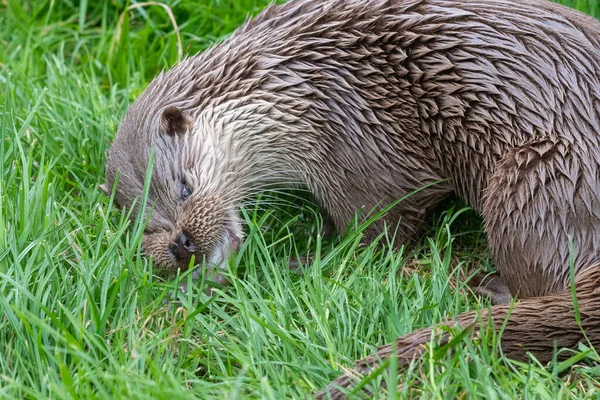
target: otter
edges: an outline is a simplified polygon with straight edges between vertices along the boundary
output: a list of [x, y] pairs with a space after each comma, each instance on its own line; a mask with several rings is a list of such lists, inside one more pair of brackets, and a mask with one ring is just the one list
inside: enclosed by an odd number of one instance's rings
[[[294, 183], [309, 190], [341, 233], [359, 209], [389, 209], [382, 218], [370, 226], [365, 236], [372, 240], [388, 226], [397, 226], [396, 245], [408, 242], [418, 234], [427, 210], [454, 192], [482, 215], [500, 285], [517, 300], [514, 305], [496, 304], [483, 314], [497, 329], [505, 322], [500, 348], [510, 358], [525, 359], [527, 350], [543, 362], [551, 360], [557, 348], [575, 348], [580, 341], [600, 346], [600, 22], [574, 10], [543, 0], [293, 0], [283, 5], [269, 7], [221, 43], [157, 76], [127, 111], [107, 156], [105, 192], [115, 188], [115, 201], [124, 208], [141, 199], [149, 160], [154, 157], [148, 192], [149, 216], [142, 247], [159, 269], [187, 269], [193, 258], [219, 268], [244, 238], [239, 206], [248, 196], [276, 185]], [[356, 364], [355, 370], [337, 379], [320, 396], [343, 397], [343, 389], [352, 385], [354, 373], [367, 374], [380, 359], [395, 356], [402, 368], [423, 352], [435, 326], [408, 335]], [[472, 312], [455, 317], [458, 326], [479, 329]], [[497, 303], [505, 301], [501, 288]], [[447, 332], [439, 340], [449, 340]]]

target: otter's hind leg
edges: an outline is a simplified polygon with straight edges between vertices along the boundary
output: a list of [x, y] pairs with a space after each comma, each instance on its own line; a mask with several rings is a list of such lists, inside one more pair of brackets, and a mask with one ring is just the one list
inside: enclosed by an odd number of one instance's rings
[[600, 197], [599, 168], [595, 161], [585, 156], [585, 152], [555, 138], [547, 138], [542, 140], [527, 143], [510, 151], [499, 163], [490, 181], [483, 200], [483, 214], [485, 226], [499, 273], [510, 289], [511, 293], [521, 298], [539, 296], [562, 291], [569, 284], [570, 262], [574, 263], [575, 275], [600, 259]]
[[477, 273], [469, 279], [468, 284], [474, 292], [482, 296], [490, 298], [492, 304], [496, 305], [499, 304], [505, 304], [510, 302], [512, 298], [510, 290], [502, 278], [498, 273], [484, 274], [486, 273]]

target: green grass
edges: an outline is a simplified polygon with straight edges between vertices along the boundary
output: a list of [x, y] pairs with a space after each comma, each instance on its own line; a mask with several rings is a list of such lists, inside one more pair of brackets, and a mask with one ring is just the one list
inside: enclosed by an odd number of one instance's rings
[[[463, 284], [452, 285], [465, 270], [492, 268], [478, 219], [472, 213], [438, 212], [432, 219], [432, 228], [419, 245], [395, 251], [359, 246], [359, 232], [344, 239], [323, 240], [317, 231], [318, 219], [309, 207], [281, 209], [272, 213], [247, 209], [248, 238], [231, 266], [232, 285], [207, 298], [202, 283], [177, 303], [168, 300], [177, 282], [155, 278], [150, 262], [139, 255], [140, 225], [128, 223], [125, 214], [116, 210], [95, 186], [103, 181], [105, 154], [125, 109], [157, 72], [177, 62], [177, 39], [167, 14], [160, 6], [136, 9], [124, 19], [120, 39], [115, 32], [126, 1], [5, 1], [0, 2], [0, 304], [0, 398], [86, 398], [307, 398], [337, 375], [337, 371], [396, 337], [458, 313], [482, 307]], [[600, 370], [591, 362], [577, 365], [558, 375], [556, 366], [507, 362], [476, 342], [464, 341], [441, 360], [426, 359], [422, 366], [396, 377], [384, 373], [383, 378], [401, 381], [398, 393], [389, 393], [389, 397], [455, 398], [584, 398], [600, 385]], [[227, 35], [251, 13], [256, 13], [268, 3], [263, 0], [168, 0], [181, 32], [184, 53], [193, 54]], [[289, 256], [316, 252], [318, 258], [300, 275], [286, 268]], [[598, 17], [600, 9], [595, 0], [567, 2]], [[483, 337], [484, 345], [496, 339]]]

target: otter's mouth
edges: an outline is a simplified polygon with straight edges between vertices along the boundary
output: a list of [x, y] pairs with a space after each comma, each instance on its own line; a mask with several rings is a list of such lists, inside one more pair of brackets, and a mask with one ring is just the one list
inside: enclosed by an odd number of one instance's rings
[[223, 237], [220, 245], [212, 253], [207, 266], [209, 270], [203, 271], [199, 268], [195, 269], [192, 274], [192, 279], [200, 279], [200, 274], [205, 272], [205, 278], [221, 285], [226, 285], [228, 282], [226, 278], [218, 272], [227, 270], [227, 264], [230, 256], [238, 250], [242, 241], [241, 232], [241, 228], [236, 232], [235, 228], [227, 225], [224, 229]]
[[[186, 270], [191, 267], [192, 258], [194, 258], [194, 266], [201, 265], [204, 261], [207, 267], [214, 269], [226, 269], [229, 257], [239, 249], [242, 241], [242, 228], [237, 224], [231, 223], [224, 226], [221, 234], [210, 250], [204, 250], [197, 245], [192, 235], [184, 231], [174, 235], [168, 247], [168, 252], [175, 262], [179, 269]], [[199, 271], [194, 271], [194, 279], [199, 273]]]
[[224, 233], [221, 245], [217, 246], [215, 250], [209, 260], [209, 264], [212, 266], [217, 266], [221, 269], [225, 269], [227, 261], [230, 255], [238, 250], [242, 240], [240, 235], [236, 233], [233, 227], [226, 226], [224, 229]]

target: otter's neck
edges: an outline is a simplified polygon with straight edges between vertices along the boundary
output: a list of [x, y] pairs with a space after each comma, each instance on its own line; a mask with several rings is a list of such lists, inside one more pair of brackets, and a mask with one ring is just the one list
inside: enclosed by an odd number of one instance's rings
[[207, 194], [212, 193], [222, 195], [223, 191], [237, 199], [262, 190], [278, 187], [286, 187], [311, 186], [314, 174], [313, 164], [325, 162], [322, 158], [310, 160], [312, 155], [317, 156], [320, 152], [316, 148], [322, 145], [316, 139], [313, 125], [293, 109], [285, 109], [290, 105], [283, 103], [284, 96], [255, 91], [250, 95], [227, 100], [207, 107], [193, 116], [194, 122], [193, 136], [188, 145], [195, 149], [184, 153], [195, 159], [183, 160], [186, 165], [197, 165], [195, 174], [201, 181], [196, 183], [197, 187], [206, 188]]

